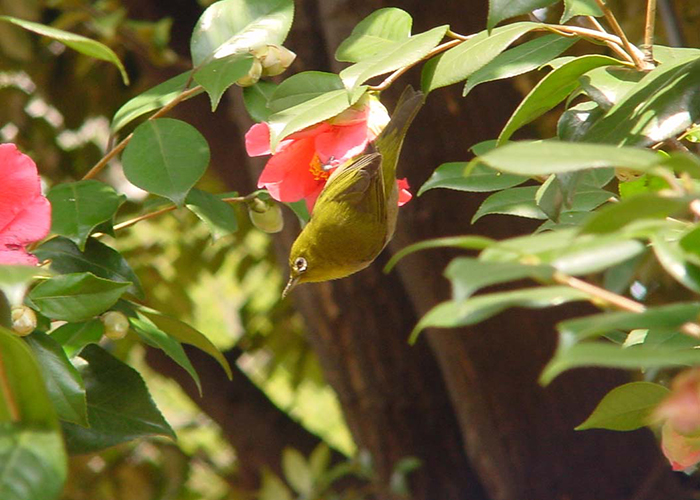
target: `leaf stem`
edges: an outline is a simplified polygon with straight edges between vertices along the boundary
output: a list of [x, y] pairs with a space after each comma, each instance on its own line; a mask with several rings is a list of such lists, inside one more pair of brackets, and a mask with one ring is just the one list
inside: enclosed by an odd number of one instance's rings
[[654, 65], [653, 53], [653, 49], [655, 25], [657, 6], [657, 0], [647, 0], [647, 6], [645, 27], [644, 36], [644, 42], [641, 48], [644, 54], [646, 63], [649, 64]]
[[639, 70], [644, 71], [652, 69], [654, 65], [650, 65], [645, 62], [643, 54], [641, 58], [640, 56], [639, 50], [630, 43], [627, 37], [613, 13], [603, 0], [595, 0], [605, 16], [613, 31], [617, 35], [621, 41], [622, 45], [632, 58], [635, 65]]
[[[634, 62], [630, 55], [622, 48], [620, 44], [612, 41], [605, 41], [606, 45], [614, 52], [619, 56], [624, 59], [631, 63]], [[597, 31], [608, 34], [604, 28], [598, 21], [595, 17], [591, 16], [586, 16], [586, 18], [593, 26]]]
[[[557, 283], [579, 290], [591, 296], [591, 302], [599, 304], [601, 303], [625, 311], [639, 313], [645, 312], [647, 308], [641, 303], [579, 279], [558, 271], [553, 274], [553, 280]], [[700, 325], [688, 322], [681, 326], [680, 331], [689, 336], [696, 338], [700, 338]]]
[[[118, 144], [113, 148], [85, 174], [81, 180], [91, 179], [95, 177], [106, 167], [108, 163], [124, 149], [133, 137], [133, 133], [130, 133]], [[161, 117], [166, 114], [178, 104], [202, 90], [202, 86], [198, 86], [185, 90], [148, 118], [148, 120], [153, 120]]]

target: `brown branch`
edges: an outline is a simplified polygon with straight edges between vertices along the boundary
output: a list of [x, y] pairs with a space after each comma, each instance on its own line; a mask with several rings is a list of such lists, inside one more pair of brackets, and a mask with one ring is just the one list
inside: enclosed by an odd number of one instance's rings
[[645, 57], [644, 59], [647, 64], [654, 65], [653, 53], [653, 49], [655, 25], [657, 5], [656, 0], [647, 0], [647, 6], [644, 37], [644, 42], [642, 46], [642, 51]]
[[[605, 42], [608, 47], [619, 56], [624, 59], [631, 63], [633, 63], [631, 56], [617, 43], [612, 41], [606, 40]], [[592, 24], [597, 31], [608, 34], [602, 25], [601, 25], [595, 17], [591, 16], [586, 16], [586, 18], [590, 24]]]
[[642, 71], [651, 69], [648, 64], [644, 60], [644, 58], [639, 56], [639, 50], [630, 43], [626, 35], [612, 12], [603, 0], [595, 0], [605, 16], [612, 29], [622, 41], [622, 45], [632, 58], [636, 67]]
[[[114, 157], [118, 155], [127, 145], [133, 137], [133, 132], [124, 138], [120, 143], [111, 150], [83, 176], [82, 180], [92, 179], [100, 173]], [[166, 114], [178, 104], [198, 93], [202, 90], [202, 86], [196, 86], [191, 89], [185, 90], [147, 119], [150, 121], [159, 118]]]

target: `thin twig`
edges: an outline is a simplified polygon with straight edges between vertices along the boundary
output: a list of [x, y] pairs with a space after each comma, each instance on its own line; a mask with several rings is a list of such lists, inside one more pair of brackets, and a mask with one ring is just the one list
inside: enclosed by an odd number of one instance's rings
[[616, 33], [622, 42], [622, 45], [632, 58], [636, 67], [640, 70], [644, 71], [653, 68], [653, 65], [649, 66], [645, 61], [643, 57], [639, 57], [638, 48], [635, 52], [636, 47], [631, 44], [625, 34], [617, 20], [612, 12], [603, 0], [596, 0], [596, 2], [604, 14], [614, 33]]
[[[172, 204], [155, 211], [146, 213], [134, 218], [115, 225], [113, 228], [116, 231], [130, 227], [144, 220], [150, 219], [175, 210], [177, 206]], [[250, 201], [258, 196], [257, 191], [248, 195], [241, 197], [231, 197], [223, 198], [220, 200], [229, 203], [238, 203]]]
[[644, 53], [645, 59], [644, 59], [647, 64], [654, 65], [653, 52], [654, 35], [657, 5], [656, 0], [647, 0], [647, 6], [645, 27], [644, 38], [644, 42], [641, 48], [643, 53]]
[[465, 41], [475, 35], [462, 35], [453, 31], [449, 29], [448, 28], [445, 35], [449, 38], [457, 39], [460, 40]]
[[[579, 35], [586, 38], [589, 38], [601, 41], [605, 43], [610, 42], [620, 45], [624, 45], [620, 37], [606, 32], [578, 26], [558, 25], [545, 25], [543, 28], [535, 29], [535, 31], [552, 31], [560, 33], [571, 33]], [[644, 57], [640, 49], [633, 45], [630, 45], [631, 52], [626, 59], [634, 63], [635, 58], [640, 59]]]
[[369, 87], [369, 91], [375, 91], [379, 92], [384, 90], [387, 88], [403, 74], [421, 61], [428, 59], [442, 52], [458, 45], [471, 38], [476, 35], [464, 36], [460, 35], [460, 38], [454, 39], [436, 47], [427, 54], [421, 60], [417, 61], [410, 65], [398, 69], [391, 74], [383, 81], [378, 85]]
[[[605, 42], [608, 47], [619, 56], [624, 59], [633, 64], [633, 60], [629, 54], [622, 48], [620, 44], [612, 41], [606, 40]], [[607, 32], [604, 28], [598, 21], [595, 17], [591, 16], [586, 16], [587, 21], [598, 31], [607, 34]]]
[[[592, 299], [592, 303], [601, 303], [625, 311], [637, 313], [645, 312], [647, 309], [644, 305], [634, 300], [615, 293], [561, 272], [556, 271], [553, 276], [553, 280], [557, 283], [579, 290], [589, 295]], [[688, 322], [680, 327], [680, 331], [689, 336], [696, 338], [700, 338], [700, 325]]]
[[[106, 166], [109, 162], [123, 150], [133, 137], [133, 132], [124, 138], [120, 143], [111, 150], [83, 176], [83, 180], [95, 178]], [[202, 87], [199, 85], [191, 89], [185, 90], [164, 106], [148, 118], [148, 120], [153, 120], [161, 117], [173, 109], [176, 105], [201, 91]]]

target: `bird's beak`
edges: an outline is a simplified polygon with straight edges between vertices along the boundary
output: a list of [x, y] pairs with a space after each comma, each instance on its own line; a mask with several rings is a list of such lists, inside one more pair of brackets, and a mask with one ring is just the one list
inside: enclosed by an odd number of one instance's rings
[[290, 276], [289, 280], [287, 284], [282, 293], [282, 298], [285, 298], [290, 291], [295, 288], [299, 281], [300, 277], [301, 276]]

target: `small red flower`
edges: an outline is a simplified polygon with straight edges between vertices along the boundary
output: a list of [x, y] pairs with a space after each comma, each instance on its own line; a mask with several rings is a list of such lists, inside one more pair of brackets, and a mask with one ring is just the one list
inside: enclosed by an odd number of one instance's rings
[[37, 258], [25, 251], [26, 245], [43, 239], [48, 233], [51, 225], [51, 208], [49, 202], [41, 193], [41, 187], [36, 165], [31, 158], [20, 152], [14, 144], [0, 144], [0, 265], [37, 265]]
[[[293, 202], [304, 199], [310, 213], [331, 172], [339, 165], [363, 152], [368, 144], [376, 138], [388, 121], [388, 113], [377, 99], [371, 99], [360, 108], [350, 108], [334, 118], [290, 135], [280, 142], [274, 154], [270, 150], [270, 132], [268, 124], [264, 122], [253, 125], [245, 135], [247, 153], [251, 156], [258, 156], [272, 154], [258, 180], [258, 187], [267, 189], [272, 197], [278, 201]], [[408, 184], [404, 179], [399, 181], [399, 206], [404, 204], [412, 198], [408, 190]]]

